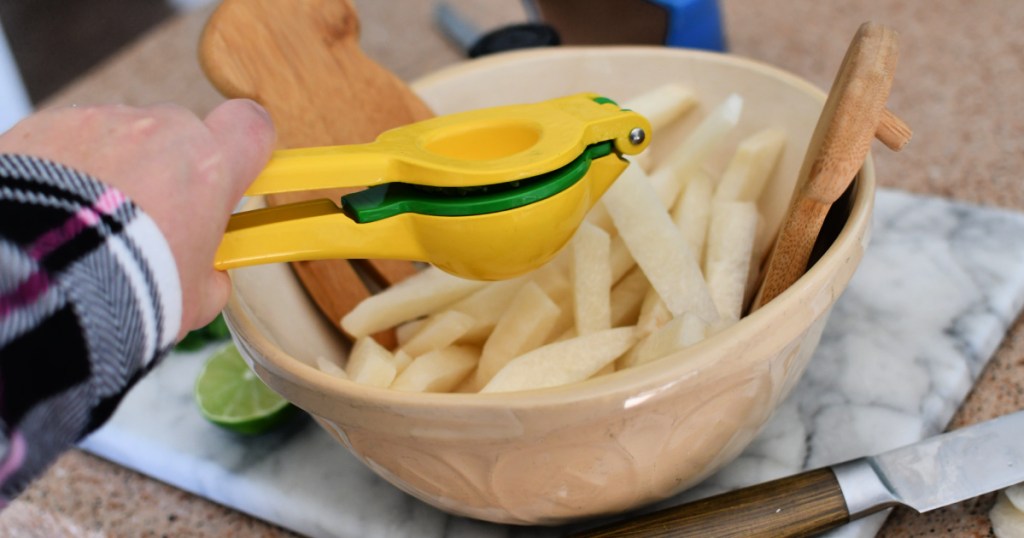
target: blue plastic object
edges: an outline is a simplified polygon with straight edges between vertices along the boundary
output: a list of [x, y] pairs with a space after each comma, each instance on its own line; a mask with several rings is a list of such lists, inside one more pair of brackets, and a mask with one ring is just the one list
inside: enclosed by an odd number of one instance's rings
[[664, 45], [700, 49], [725, 52], [727, 47], [719, 6], [717, 0], [648, 0], [653, 4], [663, 7], [668, 14], [667, 37]]

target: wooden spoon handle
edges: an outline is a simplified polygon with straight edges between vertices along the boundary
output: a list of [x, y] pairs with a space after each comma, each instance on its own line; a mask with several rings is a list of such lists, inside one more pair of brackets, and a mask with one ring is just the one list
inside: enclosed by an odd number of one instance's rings
[[776, 537], [811, 536], [839, 526], [850, 520], [842, 490], [832, 470], [827, 468], [803, 473], [648, 514], [632, 520], [571, 535], [578, 538], [617, 537], [639, 536], [648, 537], [732, 537], [771, 536]]
[[252, 98], [267, 107], [277, 126], [279, 146], [283, 148], [370, 142], [384, 130], [431, 117], [432, 113], [424, 102], [400, 79], [365, 55], [359, 45], [360, 26], [356, 11], [349, 0], [224, 0], [210, 18], [202, 34], [199, 51], [201, 66], [213, 85], [226, 96]]
[[[384, 130], [432, 117], [430, 109], [406, 84], [365, 55], [359, 46], [359, 20], [350, 0], [224, 0], [208, 21], [200, 41], [199, 62], [210, 81], [224, 96], [252, 98], [267, 108], [278, 130], [278, 148], [363, 143], [372, 141]], [[348, 260], [326, 260], [291, 264], [294, 270], [323, 313], [336, 325], [342, 316], [370, 294]], [[385, 288], [416, 271], [411, 262], [371, 261], [370, 278], [379, 278], [377, 284]], [[318, 198], [337, 200], [348, 191], [338, 189], [273, 195], [266, 198], [270, 206]]]
[[[862, 25], [851, 42], [828, 97], [809, 145], [790, 205], [764, 269], [762, 282], [751, 308], [755, 310], [785, 290], [805, 272], [815, 242], [829, 208], [848, 187], [866, 159], [871, 143], [879, 129], [892, 83], [897, 57], [897, 34], [885, 26], [869, 22]], [[909, 140], [909, 130], [903, 121], [888, 121], [883, 131], [895, 144], [898, 137]]]
[[909, 142], [912, 136], [912, 132], [909, 126], [901, 119], [885, 108], [882, 113], [878, 127], [875, 134], [876, 138], [892, 151], [901, 151]]

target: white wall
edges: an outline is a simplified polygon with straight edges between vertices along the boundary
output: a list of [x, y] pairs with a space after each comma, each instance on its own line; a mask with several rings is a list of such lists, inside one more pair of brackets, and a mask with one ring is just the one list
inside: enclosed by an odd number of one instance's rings
[[0, 27], [0, 132], [5, 131], [15, 123], [29, 113], [32, 108], [26, 91], [22, 83], [21, 77], [10, 49], [1, 24]]
[[[0, 25], [0, 132], [5, 131], [19, 120], [32, 111], [32, 106], [12, 54], [1, 24]], [[201, 7], [210, 3], [215, 0], [167, 0], [170, 5], [181, 10], [187, 10]]]

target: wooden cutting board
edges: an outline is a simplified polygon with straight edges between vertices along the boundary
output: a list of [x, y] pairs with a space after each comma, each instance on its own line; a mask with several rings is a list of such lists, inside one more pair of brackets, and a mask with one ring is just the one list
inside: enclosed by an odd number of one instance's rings
[[[224, 0], [208, 20], [199, 45], [199, 60], [208, 79], [225, 97], [254, 99], [268, 109], [277, 129], [279, 149], [370, 142], [385, 130], [432, 117], [430, 109], [403, 81], [365, 55], [359, 46], [360, 22], [350, 0]], [[371, 294], [369, 287], [386, 287], [416, 272], [411, 262], [388, 260], [321, 260], [292, 263], [293, 269], [317, 305], [335, 326], [357, 303]], [[326, 197], [336, 202], [348, 191], [339, 189], [268, 195], [269, 206]], [[391, 335], [382, 335], [382, 344], [392, 345]]]

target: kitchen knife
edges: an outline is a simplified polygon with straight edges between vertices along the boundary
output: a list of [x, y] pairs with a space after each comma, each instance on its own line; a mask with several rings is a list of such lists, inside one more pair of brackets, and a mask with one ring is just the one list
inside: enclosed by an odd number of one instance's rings
[[956, 430], [878, 455], [860, 458], [644, 515], [638, 518], [583, 531], [571, 536], [584, 537], [623, 536], [744, 536], [810, 536], [896, 505], [903, 505], [924, 512], [1024, 482], [1024, 411], [1019, 411], [999, 418]]

